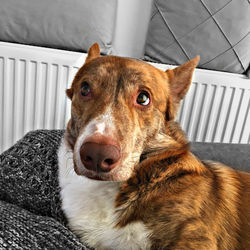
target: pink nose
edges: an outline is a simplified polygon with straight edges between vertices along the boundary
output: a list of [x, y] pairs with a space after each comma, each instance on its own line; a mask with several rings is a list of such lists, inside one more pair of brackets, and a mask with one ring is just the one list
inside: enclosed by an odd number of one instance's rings
[[116, 145], [108, 143], [104, 143], [102, 139], [102, 141], [98, 140], [91, 140], [93, 141], [89, 141], [82, 144], [80, 151], [81, 160], [83, 164], [87, 169], [92, 170], [98, 172], [108, 172], [114, 168], [115, 167], [116, 167], [121, 157], [120, 150]]

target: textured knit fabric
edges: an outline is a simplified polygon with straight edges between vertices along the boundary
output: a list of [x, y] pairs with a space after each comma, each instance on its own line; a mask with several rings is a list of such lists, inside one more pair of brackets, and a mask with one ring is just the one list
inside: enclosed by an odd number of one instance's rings
[[66, 220], [61, 209], [61, 204], [59, 194], [59, 188], [57, 174], [57, 151], [63, 134], [62, 130], [41, 130], [28, 133], [24, 138], [19, 141], [12, 147], [0, 156], [0, 200], [2, 200], [0, 204], [0, 249], [87, 249], [82, 245], [77, 237], [66, 228]]
[[19, 207], [6, 202], [0, 201], [0, 249], [11, 249], [30, 250], [45, 249], [66, 250], [81, 249], [86, 249], [79, 241], [74, 234], [65, 227], [60, 223], [54, 219], [50, 217], [43, 216], [39, 216], [29, 212], [26, 210]]
[[56, 152], [59, 146], [64, 131], [56, 130], [40, 130], [31, 132], [26, 135], [12, 147], [0, 156], [0, 199], [17, 205], [35, 214], [49, 216], [53, 217], [64, 224], [66, 222], [60, 207], [59, 188], [57, 174], [57, 157]]

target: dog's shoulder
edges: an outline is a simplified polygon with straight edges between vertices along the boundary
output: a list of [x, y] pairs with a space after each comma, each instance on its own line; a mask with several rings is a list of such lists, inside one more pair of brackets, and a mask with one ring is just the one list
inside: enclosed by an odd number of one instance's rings
[[219, 211], [224, 214], [225, 219], [227, 220], [228, 224], [227, 228], [231, 228], [229, 226], [230, 223], [234, 222], [235, 226], [238, 230], [235, 231], [239, 233], [236, 238], [238, 238], [239, 249], [248, 249], [250, 245], [250, 239], [249, 235], [250, 229], [250, 173], [235, 170], [229, 167], [217, 162], [205, 161], [206, 166], [212, 170], [215, 175], [217, 180], [216, 182], [220, 184], [220, 187], [216, 193], [220, 195], [220, 201], [219, 205], [221, 204]]
[[242, 245], [244, 244], [246, 250], [247, 249], [248, 249], [250, 245], [250, 239], [249, 235], [250, 229], [250, 173], [242, 172], [238, 172], [239, 175], [242, 183], [242, 193], [241, 198], [240, 215], [242, 223], [241, 228], [241, 233], [240, 233]]
[[218, 162], [205, 160], [206, 161], [201, 161], [204, 165], [212, 174], [211, 176], [214, 182], [213, 181], [214, 185], [216, 183], [220, 184], [220, 189], [224, 190], [225, 188], [227, 191], [227, 193], [231, 193], [235, 194], [239, 193], [239, 191], [242, 185], [241, 182], [241, 178], [238, 171], [236, 171], [230, 167]]
[[[229, 204], [237, 204], [242, 203], [242, 198], [248, 195], [247, 199], [250, 200], [250, 194], [249, 196], [250, 188], [250, 173], [235, 170], [232, 168], [221, 163], [212, 161], [203, 161], [203, 164], [209, 169], [212, 174], [213, 186], [216, 190], [215, 194], [223, 200], [227, 202], [228, 206], [232, 206]], [[250, 205], [250, 201], [248, 201], [248, 205]]]
[[[151, 236], [151, 240], [155, 249], [160, 249], [171, 246], [174, 249], [180, 249], [184, 246], [190, 246], [190, 249], [195, 249], [209, 247], [206, 249], [213, 249], [219, 244], [222, 249], [231, 249], [238, 244], [237, 240], [239, 231], [241, 226], [239, 222], [240, 212], [239, 208], [240, 204], [242, 187], [241, 181], [238, 173], [230, 168], [218, 163], [196, 161], [191, 153], [186, 160], [189, 159], [190, 164], [198, 164], [203, 170], [199, 173], [191, 170], [195, 167], [190, 166], [178, 171], [171, 171], [171, 169], [177, 169], [182, 163], [177, 160], [170, 161], [170, 166], [164, 168], [164, 164], [156, 163], [147, 169], [142, 169], [122, 186], [116, 201], [117, 206], [120, 213], [119, 222], [121, 226], [134, 220], [142, 220], [152, 231]], [[178, 242], [177, 238], [183, 240]]]

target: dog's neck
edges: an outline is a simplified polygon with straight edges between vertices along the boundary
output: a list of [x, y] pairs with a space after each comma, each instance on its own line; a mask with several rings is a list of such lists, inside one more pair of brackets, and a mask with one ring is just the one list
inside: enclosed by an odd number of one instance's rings
[[[180, 126], [177, 122], [173, 121], [169, 121], [166, 125], [165, 131], [162, 132], [159, 136], [152, 140], [152, 141], [145, 149], [141, 156], [141, 160], [138, 169], [143, 169], [147, 168], [152, 165], [155, 170], [155, 165], [162, 163], [164, 167], [164, 173], [171, 166], [177, 162], [184, 161], [187, 156], [191, 154], [190, 151], [190, 145], [187, 139], [185, 134]], [[180, 168], [180, 165], [177, 169], [175, 166], [176, 171]], [[200, 168], [197, 168], [198, 172]]]
[[[167, 122], [166, 131], [167, 136], [166, 143], [166, 147], [157, 152], [158, 151], [151, 152], [149, 153], [150, 157], [146, 157], [144, 161], [142, 161], [136, 169], [135, 174], [140, 176], [143, 173], [138, 173], [138, 171], [147, 172], [151, 172], [150, 169], [152, 169], [152, 173], [157, 173], [157, 175], [164, 175], [165, 177], [177, 175], [182, 172], [190, 172], [198, 174], [202, 174], [204, 170], [204, 166], [190, 151], [190, 144], [185, 135], [182, 129], [178, 123], [174, 121]], [[150, 178], [154, 179], [154, 175]]]
[[147, 206], [148, 202], [152, 199], [157, 199], [157, 197], [161, 192], [161, 188], [168, 188], [180, 178], [186, 175], [203, 175], [207, 170], [200, 160], [195, 157], [189, 150], [189, 143], [185, 138], [181, 129], [173, 130], [170, 126], [168, 130], [174, 142], [173, 146], [157, 154], [156, 152], [152, 153], [150, 157], [146, 158], [136, 166], [133, 175], [125, 182], [121, 184], [120, 191], [116, 199], [116, 205], [119, 216], [117, 226], [124, 226], [133, 221], [140, 220], [143, 215], [143, 206]]

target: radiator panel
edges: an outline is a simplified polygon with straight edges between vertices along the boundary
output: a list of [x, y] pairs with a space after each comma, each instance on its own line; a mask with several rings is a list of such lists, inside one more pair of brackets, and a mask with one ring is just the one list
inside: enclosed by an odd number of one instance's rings
[[250, 90], [236, 87], [199, 83], [197, 82], [192, 84], [190, 91], [182, 104], [181, 112], [182, 112], [178, 119], [191, 141], [210, 142], [237, 143], [249, 143], [250, 124], [249, 117], [249, 110]]
[[[70, 101], [66, 98], [65, 89], [69, 87], [75, 74], [86, 58], [86, 54], [28, 46], [11, 44], [0, 42], [0, 148], [0, 152], [5, 150], [26, 133], [31, 130], [38, 129], [64, 129], [70, 116]], [[195, 73], [194, 79], [190, 89], [186, 97], [181, 104], [178, 116], [178, 120], [191, 141], [210, 142], [237, 143], [250, 143], [250, 80], [239, 75], [197, 69]], [[153, 65], [164, 70], [171, 67], [167, 65], [155, 64]]]

